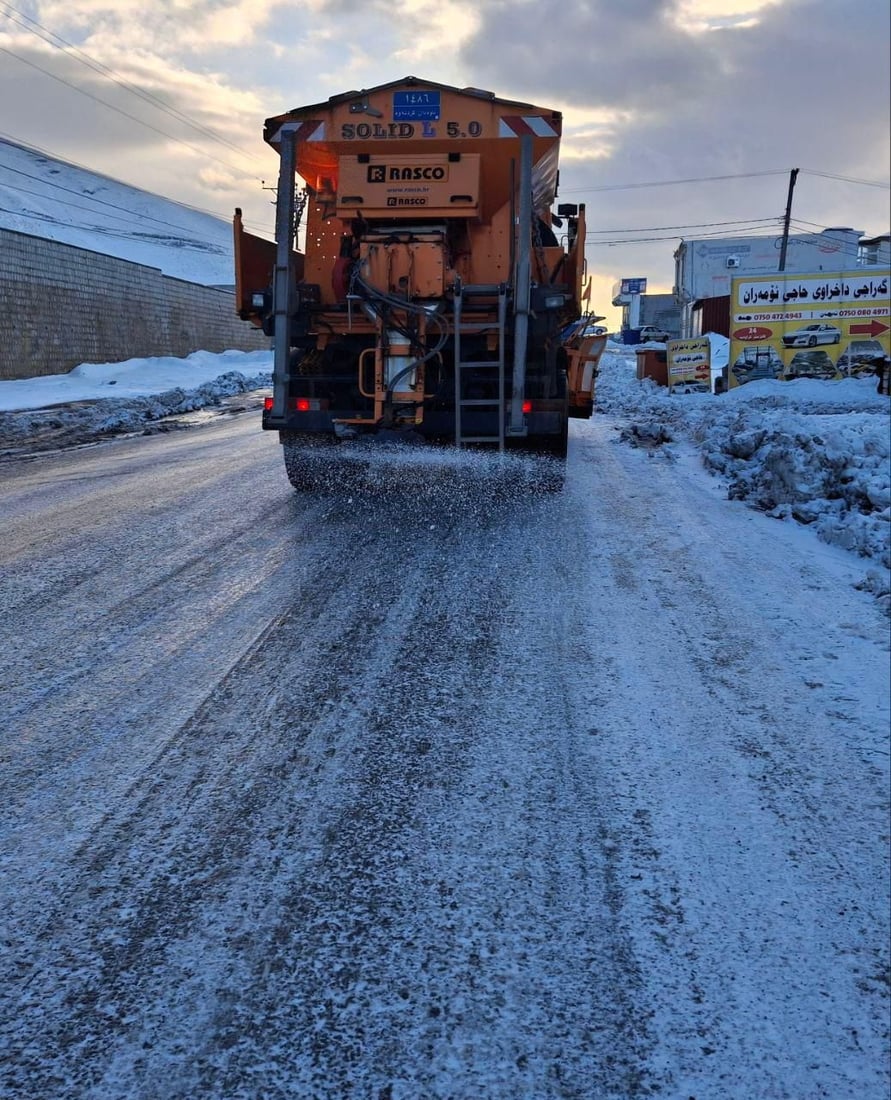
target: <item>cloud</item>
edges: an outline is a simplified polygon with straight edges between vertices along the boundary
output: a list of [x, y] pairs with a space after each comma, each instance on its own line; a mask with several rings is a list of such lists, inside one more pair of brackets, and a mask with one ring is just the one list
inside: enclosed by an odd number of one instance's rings
[[44, 0], [39, 6], [41, 23], [66, 37], [77, 36], [79, 45], [89, 50], [100, 49], [110, 41], [131, 40], [146, 49], [177, 56], [190, 52], [203, 53], [222, 46], [250, 46], [278, 8], [285, 6], [285, 0], [153, 0], [149, 5], [142, 0], [74, 0], [70, 3], [58, 0]]
[[[255, 92], [234, 86], [221, 74], [197, 72], [162, 60], [155, 55], [110, 42], [107, 48], [90, 54], [115, 72], [117, 83], [71, 56], [26, 35], [0, 37], [0, 48], [11, 50], [0, 67], [0, 133], [133, 185], [227, 216], [235, 205], [249, 206], [245, 199], [253, 196], [265, 222], [269, 222], [259, 181], [276, 173], [276, 157], [260, 139], [266, 104]], [[154, 100], [146, 100], [128, 89], [128, 85]]]
[[[539, 0], [535, 3], [496, 1], [484, 5], [479, 25], [461, 49], [461, 61], [475, 72], [475, 81], [507, 98], [520, 98], [565, 111], [560, 199], [586, 202], [589, 229], [641, 230], [590, 236], [589, 270], [595, 274], [650, 275], [654, 289], [671, 289], [677, 238], [744, 232], [739, 226], [709, 228], [701, 224], [773, 218], [777, 221], [758, 233], [778, 232], [791, 167], [872, 180], [887, 180], [889, 157], [889, 109], [888, 8], [886, 0], [863, 0], [842, 6], [834, 0], [786, 0], [776, 3], [640, 0], [619, 5], [607, 0]], [[794, 206], [799, 229], [844, 224], [879, 233], [888, 226], [888, 192], [804, 173], [799, 177]], [[735, 175], [751, 178], [603, 192], [601, 186]], [[594, 243], [610, 239], [629, 241], [637, 235], [667, 238], [638, 244]]]
[[[671, 0], [635, 0], [618, 5], [609, 0], [538, 0], [534, 3], [497, 0], [486, 5], [478, 27], [461, 49], [462, 61], [505, 96], [532, 92], [542, 104], [624, 113], [629, 141], [661, 130], [683, 150], [739, 132], [748, 145], [739, 155], [758, 155], [772, 143], [756, 140], [755, 134], [767, 127], [779, 150], [810, 149], [832, 157], [834, 144], [844, 158], [868, 135], [878, 143], [876, 163], [881, 163], [888, 116], [888, 7], [885, 0], [865, 0], [841, 6], [834, 0], [791, 0], [762, 7], [755, 22], [702, 30], [689, 28], [690, 11], [706, 12], [704, 4], [681, 6]], [[541, 27], [548, 26], [552, 33], [543, 37]]]
[[775, 5], [781, 4], [784, 0], [678, 0], [675, 17], [678, 24], [692, 30], [704, 31], [712, 28], [721, 27], [753, 25], [757, 21], [762, 10]]
[[[703, 60], [712, 60], [708, 45], [702, 53], [701, 36], [680, 27], [674, 22], [675, 6], [668, 0], [628, 0], [620, 5], [606, 0], [537, 0], [533, 1], [497, 0], [486, 5], [477, 31], [460, 49], [464, 65], [483, 74], [494, 88], [514, 87], [519, 79], [527, 90], [533, 90], [537, 101], [549, 105], [555, 101], [582, 107], [651, 110], [669, 94], [675, 101], [693, 98], [701, 88], [699, 70]], [[498, 40], [498, 50], [492, 50], [492, 42]]]
[[[224, 140], [238, 139], [249, 110], [259, 105], [257, 97], [229, 84], [222, 74], [200, 73], [164, 61], [149, 52], [116, 47], [91, 55], [103, 69], [83, 64], [78, 57], [23, 38], [6, 38], [0, 40], [10, 59], [0, 75], [0, 87], [5, 87], [5, 103], [17, 99], [16, 111], [6, 117], [19, 117], [22, 129], [28, 131], [28, 121], [51, 118], [60, 136], [68, 135], [68, 125], [73, 125], [77, 136], [107, 134], [116, 145], [150, 146], [170, 140], [198, 144], [206, 127], [228, 125], [232, 132]], [[23, 82], [28, 82], [32, 95], [21, 95]], [[59, 126], [59, 112], [67, 124]]]

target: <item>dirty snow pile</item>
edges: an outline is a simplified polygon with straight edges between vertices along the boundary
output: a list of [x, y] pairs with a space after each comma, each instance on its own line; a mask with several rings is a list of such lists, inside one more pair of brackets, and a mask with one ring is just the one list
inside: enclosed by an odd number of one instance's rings
[[597, 382], [597, 410], [615, 416], [624, 426], [624, 438], [658, 448], [670, 458], [672, 445], [687, 441], [699, 450], [705, 467], [726, 481], [729, 498], [746, 501], [776, 517], [813, 526], [820, 538], [873, 561], [864, 586], [887, 600], [891, 565], [891, 417], [888, 397], [877, 393], [875, 377], [834, 381], [803, 379], [787, 382], [768, 380], [753, 382], [718, 397], [708, 393], [673, 395], [651, 381], [636, 380], [636, 354], [612, 348], [603, 357]]
[[62, 445], [90, 442], [102, 437], [151, 430], [169, 418], [220, 404], [226, 398], [271, 385], [272, 353], [267, 351], [212, 353], [198, 350], [185, 358], [165, 357], [133, 359], [118, 363], [82, 364], [66, 374], [0, 382], [0, 450], [19, 450], [30, 441], [32, 450], [47, 450], [47, 444]]

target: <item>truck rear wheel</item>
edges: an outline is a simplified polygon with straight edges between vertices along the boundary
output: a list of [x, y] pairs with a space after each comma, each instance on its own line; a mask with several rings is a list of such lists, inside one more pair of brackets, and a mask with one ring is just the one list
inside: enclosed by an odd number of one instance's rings
[[297, 491], [312, 491], [322, 487], [331, 480], [330, 460], [333, 440], [329, 441], [326, 437], [308, 433], [280, 432], [286, 474], [292, 486]]
[[564, 425], [562, 432], [557, 436], [534, 437], [528, 440], [526, 448], [536, 461], [535, 485], [544, 492], [559, 492], [563, 487], [565, 477], [568, 446], [568, 420]]
[[568, 452], [568, 419], [565, 419], [560, 433], [555, 436], [540, 437], [536, 449], [537, 453], [551, 457], [565, 462]]
[[281, 431], [280, 435], [286, 472], [292, 487], [299, 492], [311, 492], [319, 489], [328, 492], [357, 490], [365, 484], [366, 464], [352, 450], [350, 445], [341, 443], [330, 434], [289, 432]]

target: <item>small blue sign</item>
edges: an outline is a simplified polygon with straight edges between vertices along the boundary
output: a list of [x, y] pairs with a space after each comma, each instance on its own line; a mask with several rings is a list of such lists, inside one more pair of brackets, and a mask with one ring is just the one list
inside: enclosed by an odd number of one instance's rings
[[621, 293], [633, 295], [645, 293], [647, 288], [647, 278], [628, 278], [621, 281]]
[[421, 121], [440, 120], [440, 92], [430, 90], [394, 91], [393, 102], [393, 121]]

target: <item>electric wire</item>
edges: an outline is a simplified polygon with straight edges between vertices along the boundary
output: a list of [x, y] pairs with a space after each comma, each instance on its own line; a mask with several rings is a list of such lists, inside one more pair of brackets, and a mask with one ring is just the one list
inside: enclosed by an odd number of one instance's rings
[[702, 228], [731, 225], [750, 225], [760, 223], [771, 223], [777, 220], [776, 216], [754, 219], [753, 218], [705, 223], [693, 223], [686, 225], [647, 227], [629, 227], [593, 230], [586, 226], [586, 235], [594, 233], [598, 234], [635, 232], [654, 232], [678, 229], [687, 229]]
[[[0, 206], [0, 212], [11, 214], [15, 217], [60, 227], [83, 231], [95, 232], [106, 238], [113, 238], [132, 242], [135, 238], [144, 244], [151, 243], [163, 245], [167, 242], [149, 234], [130, 233], [107, 227], [87, 227], [74, 225], [44, 214], [28, 213], [6, 207]], [[177, 237], [175, 242], [178, 249], [222, 256], [226, 254], [224, 250], [203, 242]]]
[[[853, 245], [847, 239], [832, 235], [832, 229], [837, 227], [825, 226], [819, 223], [814, 223], [802, 218], [794, 217], [790, 221], [791, 225], [810, 237], [815, 241], [831, 242], [837, 244], [847, 255], [860, 256], [860, 244]], [[814, 232], [815, 228], [820, 232]]]
[[[90, 196], [84, 196], [82, 192], [70, 187], [51, 181], [44, 180], [40, 177], [9, 166], [0, 166], [0, 171], [7, 171], [79, 198], [86, 198], [91, 203], [140, 217], [140, 219], [149, 221], [188, 232], [192, 231], [185, 226], [157, 218], [151, 215], [136, 215], [135, 212], [110, 201]], [[40, 193], [11, 185], [7, 185], [13, 190], [19, 190], [32, 195], [38, 195]], [[70, 204], [72, 208], [94, 213], [89, 208], [75, 204]], [[195, 207], [196, 211], [206, 215], [206, 211], [198, 211]]]
[[[200, 133], [226, 146], [247, 159], [251, 156], [207, 127], [168, 105], [150, 93], [136, 87], [59, 35], [9, 4], [3, 3], [4, 15], [19, 26], [155, 108], [188, 125]], [[760, 177], [785, 174], [787, 170], [778, 169], [752, 173], [728, 174], [715, 176], [564, 189], [567, 193], [588, 190], [599, 192]], [[207, 155], [194, 146], [134, 116], [8, 49], [0, 47], [1, 51], [127, 118], [201, 155]], [[728, 225], [745, 225], [746, 219], [731, 221], [634, 229], [588, 230], [589, 237], [617, 233], [640, 233]], [[872, 187], [887, 188], [888, 184], [809, 169], [801, 169], [803, 173]], [[589, 242], [611, 246], [619, 244], [650, 243], [678, 238], [674, 236], [662, 237], [640, 237]], [[763, 228], [776, 219], [756, 219], [760, 226], [748, 225], [741, 233]], [[227, 162], [210, 154], [211, 158], [233, 171], [242, 171]], [[209, 211], [190, 207], [211, 216], [218, 216]], [[700, 234], [703, 239], [721, 234]]]
[[[601, 192], [619, 190], [630, 190], [657, 187], [764, 177], [778, 175], [789, 175], [790, 169], [775, 169], [756, 172], [694, 177], [677, 179], [602, 185], [593, 185], [565, 188], [561, 188], [561, 194], [585, 192]], [[889, 189], [891, 184], [828, 173], [810, 169], [799, 169], [803, 173], [861, 185]]]
[[53, 73], [34, 62], [25, 58], [6, 47], [0, 46], [1, 52], [38, 71], [114, 112], [163, 137], [192, 151], [204, 159], [213, 160], [239, 175], [244, 175], [244, 170], [180, 138], [113, 105], [73, 83]]
[[256, 160], [255, 155], [247, 153], [229, 140], [185, 113], [169, 105], [149, 91], [139, 88], [74, 44], [5, 1], [2, 6], [7, 10], [1, 12], [10, 20], [37, 37], [126, 91], [148, 103], [157, 109], [184, 123], [203, 135], [227, 147], [249, 160]]
[[856, 257], [860, 255], [859, 244], [853, 244], [843, 238], [833, 236], [824, 230], [818, 232], [814, 232], [815, 223], [805, 222], [793, 217], [790, 221], [790, 226], [796, 229], [803, 235], [809, 238], [816, 243], [830, 243], [838, 246], [836, 251], [849, 256]]
[[[155, 108], [248, 159], [255, 159], [224, 137], [175, 108], [169, 106], [151, 93], [136, 87], [86, 52], [4, 0], [2, 13], [13, 23]], [[651, 181], [564, 189], [567, 194], [586, 191], [600, 192], [772, 176], [787, 173], [786, 168], [758, 172], [696, 177], [675, 180]], [[206, 155], [194, 146], [130, 114], [10, 50], [0, 46], [1, 51], [90, 98], [101, 105], [201, 155]], [[612, 233], [639, 233], [729, 225], [744, 225], [745, 219], [734, 221], [700, 223], [682, 226], [648, 227], [588, 231], [588, 237]], [[810, 169], [801, 169], [802, 173], [871, 187], [888, 188], [889, 184]], [[619, 244], [649, 243], [678, 238], [671, 237], [640, 237], [589, 242], [611, 246]], [[229, 163], [211, 154], [211, 158], [233, 171], [241, 171]], [[776, 219], [756, 219], [762, 228]], [[193, 207], [201, 212], [215, 216], [212, 212]], [[700, 234], [704, 238], [715, 234]]]
[[[7, 171], [34, 181], [46, 187], [53, 188], [99, 206], [119, 211], [141, 221], [150, 222], [187, 233], [194, 234], [195, 229], [148, 214], [138, 213], [131, 209], [113, 202], [84, 194], [77, 190], [6, 165], [0, 165], [0, 172]], [[8, 189], [37, 197], [47, 197], [39, 192], [10, 183], [2, 185]], [[186, 207], [187, 210], [222, 221], [218, 214], [195, 207]], [[66, 202], [67, 208], [82, 210], [97, 217], [97, 211], [77, 203]], [[123, 220], [119, 215], [109, 214], [102, 210], [103, 216]], [[175, 200], [164, 199], [174, 204]], [[67, 223], [72, 228], [79, 227]], [[102, 227], [95, 227], [100, 231]]]
[[[78, 225], [72, 222], [63, 220], [53, 215], [34, 211], [29, 212], [3, 207], [5, 212], [30, 220], [41, 221], [71, 229], [111, 236], [118, 236], [126, 238], [148, 238], [154, 236], [149, 233], [140, 233], [137, 229], [128, 233], [119, 232], [106, 225]], [[145, 214], [138, 215], [121, 207], [123, 214], [103, 213], [103, 219], [134, 226], [134, 219], [138, 219], [138, 223], [153, 222], [160, 226], [178, 230], [190, 236], [178, 236], [174, 239], [186, 246], [194, 237], [194, 231]], [[46, 198], [39, 191], [9, 185], [5, 189], [40, 198]], [[65, 202], [65, 210], [80, 210], [95, 216], [96, 212], [87, 207], [75, 203]], [[155, 234], [156, 239], [161, 234]]]
[[[157, 109], [186, 124], [205, 136], [209, 137], [248, 159], [255, 158], [217, 132], [149, 92], [134, 85], [108, 66], [35, 19], [3, 0], [4, 15], [11, 21], [125, 90], [151, 104]], [[599, 191], [604, 190], [673, 185], [677, 183], [690, 183], [764, 176], [787, 173], [788, 169], [775, 169], [762, 172], [689, 178], [685, 180], [657, 181], [619, 185], [606, 185], [587, 189]], [[803, 167], [801, 173], [855, 184], [886, 189], [891, 188], [891, 183], [860, 178]]]
[[[593, 240], [586, 238], [585, 246], [610, 246], [649, 243], [674, 240], [682, 240], [686, 238], [681, 234], [669, 234], [662, 236], [638, 237], [627, 237], [608, 240]], [[763, 235], [767, 225], [752, 225], [747, 228], [739, 228], [734, 234], [739, 237]], [[717, 231], [708, 233], [698, 234], [691, 240], [727, 239], [725, 232]], [[774, 220], [779, 228], [782, 218], [778, 217]]]
[[[184, 226], [145, 214], [140, 214], [126, 207], [81, 192], [58, 183], [7, 165], [0, 165], [0, 172], [5, 171], [33, 180], [45, 187], [63, 191], [94, 204], [119, 210], [141, 220], [153, 221], [164, 226], [189, 232], [194, 232]], [[83, 166], [64, 161], [59, 162], [108, 180], [112, 183], [146, 195], [153, 199], [162, 199], [185, 210], [222, 220], [219, 214], [209, 210], [142, 190], [108, 177], [104, 177]], [[9, 182], [3, 185], [10, 190], [41, 197], [39, 192], [20, 187]], [[33, 150], [58, 161], [53, 154], [32, 146], [22, 146], [27, 150]], [[96, 213], [87, 207], [71, 203], [65, 203], [70, 208], [83, 210], [87, 213]], [[267, 232], [267, 228], [246, 222], [245, 225], [261, 232]], [[8, 140], [16, 144], [15, 140], [0, 132], [0, 138]], [[79, 227], [60, 221], [74, 229]]]
[[598, 185], [568, 188], [561, 188], [561, 194], [576, 193], [584, 191], [601, 192], [619, 190], [628, 190], [696, 183], [732, 180], [771, 176], [776, 175], [788, 175], [788, 169], [777, 169], [757, 172], [698, 177], [670, 180], [638, 182], [620, 184]]
[[891, 183], [887, 182], [862, 179], [838, 174], [830, 173], [812, 169], [799, 169], [802, 173], [835, 180], [883, 189], [891, 189]]
[[[133, 94], [138, 96], [156, 108], [186, 123], [205, 135], [228, 146], [240, 155], [250, 159], [248, 154], [210, 129], [196, 122], [183, 113], [173, 108], [169, 108], [155, 96], [119, 79], [118, 75], [63, 38], [9, 4], [3, 3], [5, 11], [1, 13], [31, 33], [35, 34], [51, 45], [56, 45], [45, 36], [49, 34], [75, 52], [69, 55], [74, 59], [81, 62]], [[121, 114], [190, 149], [203, 155], [202, 151], [193, 146], [129, 114], [50, 72], [7, 49], [0, 46], [0, 50], [37, 69], [53, 79], [57, 80], [76, 91], [80, 92], [104, 106]], [[9, 135], [0, 135], [14, 142], [18, 142], [26, 148], [31, 148], [54, 159], [58, 159], [55, 154], [31, 145]], [[170, 199], [169, 201], [189, 209], [214, 217], [220, 217], [214, 212]], [[211, 157], [225, 166], [241, 174], [241, 170], [219, 158]], [[14, 16], [18, 15], [39, 29], [43, 34], [27, 26]], [[263, 232], [267, 232], [269, 227], [261, 227], [244, 223], [251, 228]], [[94, 172], [84, 165], [74, 165], [88, 172]], [[51, 181], [41, 180], [47, 186], [54, 186]], [[162, 222], [161, 224], [173, 225], [172, 223]], [[68, 50], [62, 50], [66, 55]], [[100, 202], [101, 200], [89, 200]], [[176, 228], [184, 227], [172, 226]]]
[[[82, 50], [12, 6], [4, 3], [6, 17], [28, 31], [155, 108], [190, 126], [198, 132], [230, 148], [241, 156], [249, 158], [248, 154], [207, 127], [174, 108], [169, 107], [156, 97], [130, 84]], [[601, 236], [611, 233], [641, 233], [735, 225], [743, 226], [736, 233], [743, 234], [759, 232], [781, 218], [740, 220], [674, 226], [601, 230], [588, 230], [588, 244], [600, 245], [638, 244], [680, 239], [677, 235], [590, 240], [594, 235]], [[233, 171], [240, 172], [238, 168], [123, 110], [3, 46], [1, 51], [130, 120], [203, 156], [207, 156]], [[601, 192], [762, 177], [787, 174], [786, 168], [750, 173], [743, 173], [563, 189], [565, 194], [586, 191]], [[861, 185], [886, 188], [889, 184], [802, 168], [804, 173]], [[76, 191], [22, 172], [17, 173], [44, 184], [77, 195]], [[146, 215], [149, 220], [168, 227], [188, 231], [182, 226]], [[91, 202], [128, 212], [125, 208], [103, 200], [88, 198]], [[834, 238], [850, 256], [857, 254], [844, 240]], [[213, 212], [179, 203], [187, 208], [216, 218]], [[702, 233], [696, 239], [720, 238], [721, 233]], [[47, 36], [51, 36], [68, 48], [63, 49]], [[37, 194], [26, 189], [12, 187], [24, 193]], [[803, 219], [797, 219], [794, 224], [800, 229]], [[33, 25], [28, 27], [21, 19]], [[818, 223], [804, 223], [814, 226]]]

